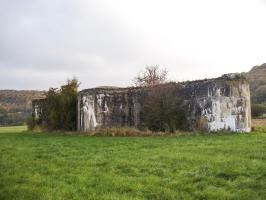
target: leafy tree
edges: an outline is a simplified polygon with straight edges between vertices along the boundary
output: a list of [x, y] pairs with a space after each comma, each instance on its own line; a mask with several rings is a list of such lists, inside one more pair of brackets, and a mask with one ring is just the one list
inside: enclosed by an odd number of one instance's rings
[[252, 96], [252, 99], [254, 103], [261, 103], [266, 102], [266, 85], [261, 85], [261, 86], [257, 88]]
[[46, 108], [44, 112], [43, 113], [44, 116], [41, 116], [42, 120], [46, 121], [46, 125], [48, 129], [53, 130], [58, 130], [62, 129], [62, 124], [61, 115], [63, 114], [62, 111], [63, 104], [60, 104], [61, 99], [60, 90], [59, 90], [56, 88], [50, 88], [47, 94], [46, 99]]
[[167, 75], [167, 71], [168, 70], [164, 69], [161, 70], [158, 65], [154, 66], [146, 66], [145, 71], [138, 74], [133, 80], [135, 86], [141, 86], [139, 87], [148, 86], [153, 86], [164, 83], [166, 80]]
[[[66, 84], [61, 86], [60, 89], [54, 88], [50, 88], [46, 95], [46, 98], [43, 106], [42, 107], [42, 112], [40, 118], [38, 121], [40, 125], [50, 130], [60, 130], [71, 131], [76, 130], [76, 118], [77, 112], [76, 114], [77, 109], [76, 104], [78, 89], [79, 84], [77, 79], [73, 78], [72, 80], [67, 80]], [[33, 122], [30, 119], [29, 121], [31, 123]], [[28, 125], [32, 127], [32, 124]]]
[[252, 104], [251, 109], [253, 118], [254, 117], [259, 117], [266, 113], [266, 105], [264, 104]]
[[8, 123], [7, 119], [8, 117], [8, 113], [4, 108], [0, 108], [0, 124], [2, 125], [6, 125]]
[[176, 84], [168, 83], [170, 84], [159, 85], [154, 87], [150, 89], [144, 103], [143, 110], [143, 117], [145, 125], [152, 131], [160, 131], [173, 132], [177, 130], [187, 130], [187, 117], [186, 115], [187, 107], [182, 99], [176, 95], [177, 91]]
[[66, 130], [76, 130], [76, 125], [77, 107], [76, 109], [77, 102], [76, 104], [77, 99], [78, 87], [79, 84], [77, 79], [71, 79], [73, 80], [68, 80], [67, 84], [62, 86], [61, 89], [61, 102], [64, 106], [62, 108], [62, 113], [63, 129]]

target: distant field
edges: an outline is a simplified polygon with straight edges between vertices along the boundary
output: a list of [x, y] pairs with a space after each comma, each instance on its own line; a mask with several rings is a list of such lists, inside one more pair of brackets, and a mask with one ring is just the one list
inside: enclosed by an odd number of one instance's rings
[[0, 127], [0, 133], [16, 133], [20, 132], [28, 130], [27, 129], [27, 127], [25, 126], [13, 126], [11, 127]]
[[41, 199], [160, 199], [245, 199], [249, 200], [266, 199], [266, 134], [262, 133], [240, 134], [219, 134], [211, 135], [148, 137], [105, 137], [71, 136], [60, 134], [45, 134], [26, 132], [24, 127], [0, 128], [0, 199], [36, 200]]

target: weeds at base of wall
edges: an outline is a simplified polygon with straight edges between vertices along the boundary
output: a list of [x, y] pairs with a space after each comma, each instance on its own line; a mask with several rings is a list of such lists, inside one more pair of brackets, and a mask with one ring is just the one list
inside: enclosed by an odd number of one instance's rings
[[27, 126], [27, 130], [33, 133], [37, 133], [50, 134], [58, 134], [73, 135], [78, 135], [78, 132], [76, 131], [71, 131], [55, 130], [51, 130], [45, 126], [43, 125], [37, 125], [33, 127], [35, 128], [33, 128], [28, 125]]
[[[172, 133], [173, 132], [155, 132], [148, 129], [145, 129], [141, 130], [136, 128], [130, 127], [117, 127], [103, 128], [99, 128], [93, 131], [88, 132], [68, 131], [50, 131], [40, 126], [36, 126], [32, 131], [31, 129], [32, 132], [39, 133], [60, 134], [78, 136], [76, 135], [85, 136], [106, 137], [131, 137], [144, 136], [142, 137], [149, 136], [202, 136], [207, 135], [205, 136], [216, 135], [227, 135], [244, 134], [246, 133], [244, 132], [240, 132], [220, 131], [216, 132], [196, 131], [176, 131]], [[254, 132], [262, 132], [266, 133], [266, 127], [255, 127], [257, 128], [253, 129], [251, 133]]]
[[87, 132], [63, 132], [67, 135], [82, 135], [100, 137], [129, 137], [144, 136], [142, 137], [149, 136], [168, 136], [189, 135], [193, 135], [197, 134], [195, 132], [191, 132], [177, 131], [173, 133], [167, 132], [155, 132], [148, 129], [145, 129], [141, 130], [136, 128], [130, 127], [111, 127], [109, 128], [99, 128], [93, 131]]
[[125, 137], [144, 136], [142, 137], [149, 136], [198, 136], [196, 135], [200, 136], [207, 135], [205, 136], [212, 135], [223, 135], [227, 134], [229, 135], [236, 134], [236, 133], [228, 131], [213, 132], [199, 131], [186, 131], [178, 130], [174, 132], [155, 132], [148, 129], [145, 129], [141, 130], [136, 128], [128, 127], [111, 127], [109, 128], [100, 128], [93, 131], [87, 132], [66, 132], [67, 135], [83, 135], [101, 137]]
[[44, 132], [45, 131], [42, 126], [37, 125], [33, 126], [32, 126], [28, 124], [27, 125], [27, 130], [29, 131], [36, 132], [41, 133], [39, 132]]
[[162, 132], [156, 132], [156, 133], [151, 131], [147, 129], [143, 130], [135, 129], [137, 128], [127, 127], [112, 127], [108, 128], [100, 128], [93, 131], [87, 133], [88, 135], [93, 136], [143, 136], [166, 135], [166, 133]]
[[266, 126], [256, 126], [252, 127], [252, 132], [255, 132], [266, 133]]

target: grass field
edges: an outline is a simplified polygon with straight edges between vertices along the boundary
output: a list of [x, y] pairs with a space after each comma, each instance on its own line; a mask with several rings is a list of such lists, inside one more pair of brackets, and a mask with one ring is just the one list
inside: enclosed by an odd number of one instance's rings
[[125, 137], [103, 137], [73, 136], [60, 134], [27, 132], [23, 126], [14, 128], [0, 128], [0, 199], [36, 200], [41, 199], [145, 199], [245, 199], [249, 200], [266, 199], [266, 133], [239, 134], [226, 134], [183, 136]]

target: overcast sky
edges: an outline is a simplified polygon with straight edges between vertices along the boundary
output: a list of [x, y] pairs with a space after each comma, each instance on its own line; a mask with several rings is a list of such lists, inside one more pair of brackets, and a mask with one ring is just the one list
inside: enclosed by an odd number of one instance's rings
[[216, 77], [225, 73], [249, 71], [252, 66], [266, 62], [266, 0], [113, 0], [0, 0], [0, 89], [47, 89], [51, 86], [57, 87], [67, 79], [76, 76], [82, 84], [80, 89], [106, 85], [125, 86], [130, 85], [134, 76], [147, 65], [158, 65], [169, 70], [169, 79], [179, 81]]

